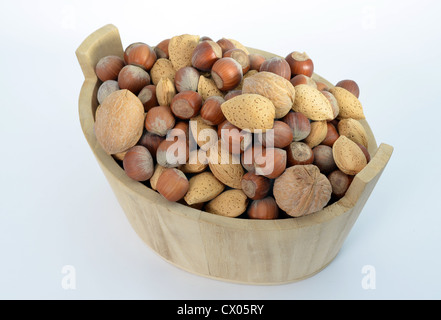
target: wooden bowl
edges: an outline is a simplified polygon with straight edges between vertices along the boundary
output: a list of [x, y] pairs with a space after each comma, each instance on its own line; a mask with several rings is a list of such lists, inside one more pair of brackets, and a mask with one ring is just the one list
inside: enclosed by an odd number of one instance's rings
[[[118, 30], [114, 25], [106, 25], [88, 36], [78, 48], [76, 54], [85, 77], [79, 97], [79, 113], [82, 129], [86, 138], [132, 227], [147, 245], [167, 261], [183, 269], [196, 274], [212, 278], [234, 282], [250, 284], [279, 284], [292, 282], [307, 278], [321, 271], [335, 258], [373, 189], [392, 154], [393, 148], [385, 143], [378, 147], [367, 121], [361, 121], [369, 136], [369, 150], [372, 156], [371, 161], [354, 179], [346, 194], [343, 198], [320, 211], [304, 217], [262, 221], [258, 220], [231, 218], [215, 215], [180, 204], [167, 201], [161, 195], [142, 184], [129, 178], [113, 157], [105, 153], [97, 141], [94, 132], [94, 115], [98, 104], [96, 96], [100, 83], [95, 74], [94, 67], [100, 58], [107, 55], [117, 55], [123, 57], [123, 48]], [[268, 58], [276, 55], [250, 48], [250, 52], [260, 53]], [[312, 78], [319, 79], [332, 87], [328, 81], [315, 74]]]

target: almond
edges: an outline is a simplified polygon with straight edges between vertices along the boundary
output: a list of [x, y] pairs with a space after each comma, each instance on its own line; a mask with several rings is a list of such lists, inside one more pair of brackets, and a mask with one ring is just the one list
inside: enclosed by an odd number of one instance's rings
[[154, 85], [157, 85], [161, 78], [164, 77], [168, 78], [172, 81], [174, 82], [176, 72], [170, 60], [163, 58], [159, 58], [155, 63], [150, 71], [151, 80]]
[[365, 119], [365, 117], [361, 103], [352, 93], [345, 89], [340, 87], [334, 87], [329, 89], [329, 92], [332, 93], [337, 101], [339, 108], [339, 112], [338, 117], [339, 119], [352, 118], [358, 120]]
[[216, 178], [229, 187], [237, 189], [241, 189], [241, 181], [244, 174], [244, 170], [242, 166], [240, 161], [240, 157], [232, 154], [224, 147], [222, 145], [221, 141], [219, 140], [217, 145], [208, 150], [207, 153], [209, 164], [209, 168]]
[[150, 183], [151, 187], [153, 190], [157, 190], [156, 188], [157, 182], [159, 178], [163, 171], [165, 171], [167, 168], [160, 165], [161, 164], [156, 164], [153, 175], [152, 176], [150, 179]]
[[171, 102], [173, 98], [176, 94], [174, 83], [171, 79], [164, 77], [162, 77], [159, 81], [156, 87], [156, 94], [157, 100], [160, 106], [170, 106]]
[[241, 94], [223, 103], [221, 106], [222, 111], [229, 122], [241, 129], [246, 129], [253, 133], [256, 130], [261, 130], [264, 132], [268, 129], [272, 129], [275, 115], [275, 108], [273, 103], [267, 98], [258, 94]]
[[368, 148], [368, 140], [366, 131], [361, 123], [357, 120], [350, 118], [346, 118], [348, 119], [343, 119], [339, 121], [338, 126], [338, 131], [340, 135], [343, 135], [355, 142], [360, 144], [367, 148]]
[[271, 72], [263, 71], [245, 79], [242, 88], [242, 93], [253, 93], [262, 95], [271, 100], [275, 108], [275, 118], [278, 119], [284, 117], [292, 108], [295, 98], [295, 94], [296, 92], [291, 82], [276, 74]]
[[204, 120], [200, 114], [192, 119], [191, 117], [189, 124], [189, 128], [191, 135], [193, 139], [202, 150], [206, 151], [217, 144], [218, 140], [218, 136], [217, 131], [214, 126], [208, 125]]
[[224, 189], [225, 185], [218, 180], [211, 172], [204, 172], [196, 175], [192, 177], [189, 181], [189, 189], [184, 197], [184, 199], [188, 205], [193, 205], [193, 204], [206, 202], [211, 200], [218, 196]]
[[135, 145], [141, 137], [144, 129], [144, 107], [138, 97], [128, 90], [124, 89], [113, 92], [105, 98], [103, 102], [96, 111], [96, 119], [94, 127], [95, 133], [97, 140], [106, 153], [111, 154], [121, 153], [126, 151]]
[[300, 84], [295, 87], [295, 98], [294, 103], [292, 109], [297, 112], [300, 112], [307, 116], [311, 120], [317, 121], [326, 120], [330, 120], [334, 119], [334, 112], [331, 104], [327, 98], [318, 90], [308, 85], [304, 84]]
[[204, 101], [210, 97], [213, 96], [219, 96], [223, 97], [223, 93], [217, 87], [213, 79], [204, 77], [202, 74], [199, 78], [199, 80], [197, 88], [198, 93], [200, 94], [203, 100]]
[[208, 166], [208, 161], [205, 156], [203, 161], [201, 163], [201, 161], [203, 157], [198, 157], [199, 152], [196, 148], [196, 150], [192, 150], [189, 155], [189, 159], [187, 163], [179, 167], [180, 170], [185, 173], [200, 173], [204, 171]]
[[183, 35], [172, 37], [170, 40], [168, 48], [169, 52], [169, 58], [172, 63], [175, 70], [177, 71], [184, 67], [188, 67], [192, 65], [192, 60], [191, 62], [193, 52], [199, 42], [200, 37], [196, 35], [183, 34]]
[[334, 160], [338, 168], [343, 172], [349, 175], [355, 175], [361, 171], [367, 164], [367, 159], [360, 147], [354, 142], [342, 134], [334, 143], [332, 148]]
[[313, 121], [311, 124], [311, 131], [309, 135], [305, 138], [305, 142], [310, 148], [314, 148], [314, 147], [319, 145], [326, 137], [328, 128], [327, 125], [327, 121]]
[[248, 199], [242, 190], [233, 189], [225, 191], [220, 194], [215, 198], [206, 204], [205, 209], [207, 212], [228, 217], [236, 217], [240, 215], [245, 212], [248, 204]]

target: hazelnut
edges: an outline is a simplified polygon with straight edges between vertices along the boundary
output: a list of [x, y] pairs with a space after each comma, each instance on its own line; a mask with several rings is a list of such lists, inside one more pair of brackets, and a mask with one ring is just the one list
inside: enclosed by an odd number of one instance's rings
[[314, 159], [313, 164], [317, 166], [320, 170], [321, 172], [326, 174], [336, 169], [337, 169], [333, 156], [332, 147], [331, 147], [324, 145], [319, 145], [315, 147], [312, 150], [314, 154]]
[[157, 163], [164, 167], [170, 168], [175, 167], [186, 164], [189, 158], [189, 146], [187, 141], [178, 137], [174, 137], [172, 140], [167, 139], [161, 142], [158, 147], [156, 154]]
[[236, 48], [234, 44], [229, 40], [225, 38], [224, 38], [217, 40], [217, 44], [221, 47], [222, 53], [222, 55], [229, 50]]
[[118, 82], [114, 80], [107, 80], [101, 84], [98, 90], [97, 95], [98, 103], [101, 105], [105, 98], [113, 92], [120, 90], [119, 85], [118, 87]]
[[253, 200], [250, 205], [247, 211], [247, 214], [250, 219], [259, 219], [264, 220], [277, 219], [279, 216], [279, 209], [277, 203], [273, 197], [268, 197], [258, 200]]
[[212, 125], [218, 125], [224, 121], [226, 120], [225, 117], [222, 112], [221, 108], [221, 104], [225, 101], [223, 97], [217, 96], [212, 96], [205, 100], [205, 101], [200, 111], [200, 114], [202, 118], [207, 124]]
[[348, 175], [337, 169], [337, 170], [332, 171], [328, 176], [328, 180], [330, 181], [332, 189], [332, 195], [336, 197], [336, 198], [340, 198], [344, 196], [351, 183], [353, 179], [353, 176]]
[[144, 105], [144, 109], [147, 113], [152, 107], [158, 106], [158, 103], [156, 95], [156, 86], [154, 85], [147, 85], [139, 92], [138, 97]]
[[165, 198], [170, 201], [175, 202], [182, 199], [188, 191], [189, 187], [189, 182], [187, 178], [183, 172], [178, 169], [174, 168], [168, 168], [162, 172], [156, 184], [156, 188], [159, 193]]
[[328, 91], [324, 90], [320, 92], [327, 98], [327, 99], [330, 103], [332, 108], [333, 117], [334, 119], [338, 116], [339, 112], [339, 108], [340, 109], [337, 101], [334, 95]]
[[125, 66], [125, 62], [121, 57], [117, 56], [109, 55], [111, 56], [106, 56], [100, 59], [97, 64], [95, 70], [97, 77], [102, 81], [112, 80], [116, 80], [121, 69]]
[[225, 121], [222, 125], [218, 127], [218, 134], [220, 138], [224, 145], [228, 147], [229, 152], [233, 154], [240, 154], [249, 147], [252, 143], [252, 137], [251, 133], [245, 130], [242, 130], [229, 122]]
[[264, 61], [261, 65], [259, 71], [265, 71], [274, 73], [288, 80], [292, 79], [291, 78], [291, 70], [289, 65], [285, 59], [280, 57], [274, 57]]
[[130, 47], [130, 48], [127, 52], [127, 64], [134, 65], [142, 68], [147, 71], [151, 69], [157, 59], [156, 53], [154, 51], [150, 46], [144, 43], [137, 43]]
[[360, 91], [359, 88], [358, 84], [353, 80], [340, 80], [335, 86], [343, 88], [350, 92], [357, 98], [359, 98]]
[[287, 162], [287, 155], [285, 150], [278, 148], [263, 148], [261, 155], [255, 155], [254, 161], [255, 169], [255, 173], [258, 175], [262, 175], [270, 179], [274, 179], [280, 176], [285, 170]]
[[249, 53], [250, 66], [250, 70], [254, 70], [259, 71], [262, 64], [266, 59], [265, 57], [260, 54], [252, 53], [250, 55]]
[[326, 145], [327, 146], [332, 147], [335, 141], [338, 139], [339, 135], [339, 134], [336, 128], [333, 123], [329, 122], [327, 122], [327, 133], [325, 138], [321, 143], [322, 145]]
[[155, 52], [158, 59], [163, 58], [164, 58], [168, 59], [169, 57], [168, 47], [170, 40], [171, 39], [164, 39], [166, 40], [162, 40], [154, 49]]
[[169, 130], [173, 128], [175, 124], [175, 117], [171, 111], [170, 107], [164, 106], [158, 106], [152, 108], [147, 112], [145, 120], [145, 127], [147, 131], [151, 132], [160, 136], [165, 136]]
[[172, 100], [170, 106], [171, 110], [176, 117], [182, 119], [189, 119], [193, 117], [198, 114], [202, 104], [202, 98], [200, 94], [194, 91], [188, 90], [190, 91], [183, 91], [175, 95]]
[[175, 79], [174, 81], [176, 89], [179, 92], [191, 90], [193, 91], [197, 91], [200, 75], [196, 68], [190, 67], [185, 67], [178, 70], [175, 75]]
[[294, 87], [300, 84], [304, 84], [317, 88], [317, 84], [316, 83], [312, 78], [302, 74], [297, 74], [299, 75], [296, 75], [290, 80]]
[[242, 90], [229, 90], [227, 94], [226, 93], [224, 97], [225, 101], [226, 101], [231, 99], [237, 96], [242, 94]]
[[118, 76], [118, 84], [121, 89], [126, 89], [130, 91], [136, 95], [146, 86], [150, 84], [150, 77], [148, 73], [143, 69], [137, 66], [131, 65], [125, 65], [121, 70]]
[[218, 60], [212, 65], [211, 75], [216, 85], [219, 90], [226, 91], [230, 90], [234, 88], [242, 81], [243, 75], [242, 71], [242, 67], [237, 61], [232, 58], [226, 57]]
[[313, 61], [310, 58], [306, 53], [302, 53], [295, 51], [287, 55], [286, 60], [290, 67], [291, 73], [294, 76], [300, 74], [307, 75], [305, 76], [312, 77], [314, 69]]
[[141, 42], [134, 42], [136, 43], [132, 43], [128, 46], [126, 48], [124, 52], [124, 53], [123, 57], [126, 64], [128, 64], [128, 55], [131, 49], [140, 44], [144, 44], [145, 46], [145, 43]]
[[220, 46], [214, 41], [207, 40], [199, 43], [194, 50], [192, 56], [191, 60], [192, 62], [192, 66], [199, 70], [204, 71], [210, 71], [213, 65], [218, 59], [222, 58], [222, 50]]
[[243, 50], [236, 48], [226, 51], [223, 55], [223, 57], [228, 57], [232, 58], [238, 62], [242, 67], [242, 74], [245, 75], [250, 69], [250, 60], [248, 54], [243, 51]]
[[298, 142], [294, 141], [288, 146], [287, 151], [287, 165], [290, 167], [295, 165], [299, 165], [312, 164], [314, 160], [314, 154], [312, 150], [306, 143], [302, 142]]
[[282, 121], [276, 120], [273, 127], [271, 135], [267, 131], [258, 137], [262, 140], [261, 142], [263, 146], [267, 146], [267, 139], [271, 139], [273, 141], [268, 141], [271, 144], [268, 146], [272, 146], [278, 148], [284, 148], [288, 146], [293, 140], [293, 132], [288, 124]]
[[165, 137], [152, 133], [153, 132], [144, 131], [144, 132], [137, 144], [143, 146], [147, 148], [154, 159], [155, 161], [156, 159], [156, 153], [160, 143], [164, 140], [165, 140]]
[[328, 91], [329, 89], [328, 85], [320, 81], [315, 81], [316, 83], [317, 89], [320, 91]]
[[151, 178], [153, 174], [154, 170], [154, 166], [153, 159], [150, 152], [145, 146], [138, 145], [129, 149], [125, 155], [123, 161], [123, 167], [127, 176], [137, 181], [145, 181]]
[[304, 139], [310, 134], [311, 130], [311, 125], [309, 120], [303, 113], [299, 112], [290, 111], [289, 113], [282, 118], [282, 121], [288, 124], [290, 127], [293, 133], [293, 141], [300, 141]]
[[267, 196], [269, 192], [271, 187], [271, 183], [270, 179], [265, 177], [261, 175], [257, 175], [251, 172], [247, 172], [242, 176], [241, 185], [242, 190], [249, 198], [254, 200], [261, 199]]

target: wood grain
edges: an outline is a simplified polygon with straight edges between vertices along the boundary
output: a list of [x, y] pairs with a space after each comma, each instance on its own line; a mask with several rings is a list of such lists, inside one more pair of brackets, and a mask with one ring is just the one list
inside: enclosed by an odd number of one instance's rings
[[[157, 193], [144, 185], [129, 178], [113, 158], [105, 153], [98, 143], [93, 132], [94, 114], [97, 105], [96, 94], [99, 83], [94, 71], [95, 64], [101, 57], [111, 54], [122, 56], [123, 50], [118, 30], [114, 25], [107, 25], [88, 36], [76, 51], [77, 56], [85, 78], [79, 97], [79, 116], [83, 132], [99, 164], [134, 230], [145, 243], [160, 256], [180, 268], [206, 277], [247, 284], [281, 284], [300, 280], [312, 276], [327, 266], [336, 256], [369, 197], [391, 156], [393, 148], [383, 143], [378, 147], [367, 121], [361, 121], [369, 137], [369, 150], [372, 156], [370, 163], [355, 177], [345, 197], [320, 211], [304, 217], [263, 221], [231, 218], [215, 215], [179, 204], [169, 202]], [[276, 56], [256, 49], [249, 48], [250, 52], [260, 53], [266, 57]], [[332, 86], [327, 80], [314, 73], [313, 78]]]

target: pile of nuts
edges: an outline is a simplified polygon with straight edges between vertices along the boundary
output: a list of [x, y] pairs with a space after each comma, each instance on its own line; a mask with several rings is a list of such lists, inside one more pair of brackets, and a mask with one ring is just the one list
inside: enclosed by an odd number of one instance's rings
[[344, 196], [355, 175], [365, 167], [370, 159], [367, 134], [360, 120], [365, 118], [359, 98], [359, 88], [354, 80], [342, 80], [333, 87], [313, 79], [314, 64], [307, 54], [293, 51], [284, 58], [276, 56], [267, 59], [262, 55], [250, 52], [239, 41], [223, 38], [215, 42], [211, 38], [185, 34], [164, 40], [154, 47], [141, 42], [134, 43], [125, 48], [124, 57], [108, 56], [101, 58], [96, 66], [96, 74], [101, 82], [97, 93], [98, 105], [95, 116], [95, 132], [97, 140], [105, 151], [116, 159], [129, 177], [155, 190], [168, 200], [177, 202], [218, 215], [256, 219], [271, 219], [304, 216], [318, 211]]

